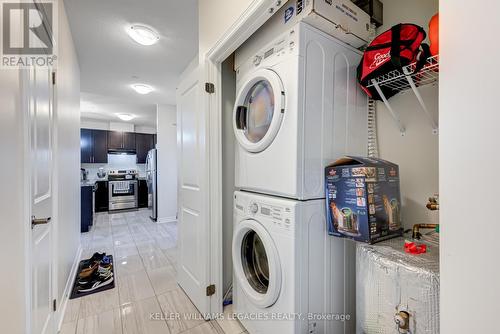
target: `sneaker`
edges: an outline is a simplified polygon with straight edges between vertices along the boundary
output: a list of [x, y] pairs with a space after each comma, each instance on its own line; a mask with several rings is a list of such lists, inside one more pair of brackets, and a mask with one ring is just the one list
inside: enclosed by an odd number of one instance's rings
[[99, 278], [108, 276], [109, 274], [113, 275], [112, 268], [110, 264], [108, 267], [105, 267], [99, 266], [97, 270], [94, 274], [86, 277], [81, 277], [78, 281], [78, 285], [83, 285], [87, 284], [92, 281]]
[[102, 287], [112, 283], [114, 279], [112, 274], [114, 273], [110, 272], [106, 275], [95, 275], [98, 276], [93, 278], [95, 279], [88, 282], [88, 283], [81, 286], [76, 290], [81, 293], [94, 291]]
[[92, 256], [92, 257], [83, 261], [83, 267], [91, 267], [93, 266], [95, 262], [101, 262], [106, 255], [106, 253], [101, 253], [95, 252]]

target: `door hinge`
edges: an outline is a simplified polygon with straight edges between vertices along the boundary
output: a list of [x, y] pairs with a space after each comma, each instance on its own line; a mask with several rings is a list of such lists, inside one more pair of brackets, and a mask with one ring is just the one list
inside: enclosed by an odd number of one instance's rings
[[205, 91], [210, 94], [213, 94], [215, 91], [215, 85], [212, 83], [207, 82], [206, 84], [205, 82]]
[[207, 286], [206, 289], [206, 296], [210, 296], [214, 295], [216, 290], [215, 285], [212, 284], [212, 285]]
[[55, 85], [56, 83], [56, 72], [52, 72], [52, 84]]
[[57, 308], [57, 302], [55, 298], [53, 301], [53, 311], [55, 312]]

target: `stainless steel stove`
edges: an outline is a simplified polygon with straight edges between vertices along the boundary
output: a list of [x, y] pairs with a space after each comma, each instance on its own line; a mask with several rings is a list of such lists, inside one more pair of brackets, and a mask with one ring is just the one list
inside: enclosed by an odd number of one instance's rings
[[109, 210], [111, 211], [127, 209], [133, 209], [138, 208], [138, 191], [137, 170], [110, 170], [108, 174], [109, 188]]

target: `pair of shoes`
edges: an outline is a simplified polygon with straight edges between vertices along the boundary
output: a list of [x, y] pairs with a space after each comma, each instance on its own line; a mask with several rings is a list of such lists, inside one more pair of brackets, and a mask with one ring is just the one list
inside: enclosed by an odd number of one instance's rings
[[101, 277], [106, 276], [110, 273], [112, 274], [112, 266], [113, 265], [109, 264], [104, 266], [100, 265], [99, 265], [97, 269], [92, 275], [84, 277], [80, 277], [78, 281], [78, 285], [84, 285], [97, 278]]
[[109, 257], [107, 257], [105, 253], [97, 253], [96, 251], [90, 259], [84, 260], [83, 263], [82, 268], [78, 276], [81, 278], [86, 278], [92, 275], [98, 267], [101, 262], [105, 259], [109, 264]]
[[92, 267], [96, 262], [100, 262], [106, 257], [106, 253], [99, 253], [97, 252], [93, 254], [92, 257], [83, 261], [83, 267], [86, 268]]
[[112, 258], [104, 253], [99, 253], [95, 252], [91, 258], [84, 261], [83, 264], [83, 268], [78, 275], [77, 286], [77, 291], [80, 293], [93, 291], [113, 282], [114, 281], [111, 259]]
[[77, 290], [77, 291], [81, 293], [86, 292], [90, 292], [112, 283], [114, 279], [112, 270], [108, 270], [100, 273], [96, 271], [91, 279], [85, 283], [80, 285]]

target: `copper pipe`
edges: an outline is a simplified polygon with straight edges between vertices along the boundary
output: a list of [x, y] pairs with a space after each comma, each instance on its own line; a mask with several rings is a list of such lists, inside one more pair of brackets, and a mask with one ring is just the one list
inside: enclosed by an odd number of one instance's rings
[[440, 224], [415, 224], [414, 226], [413, 224], [412, 234], [412, 238], [415, 239], [420, 239], [421, 237], [420, 229], [435, 229]]

